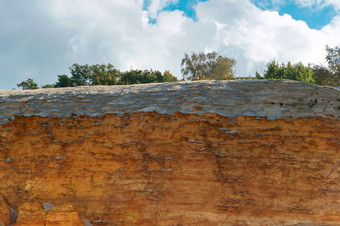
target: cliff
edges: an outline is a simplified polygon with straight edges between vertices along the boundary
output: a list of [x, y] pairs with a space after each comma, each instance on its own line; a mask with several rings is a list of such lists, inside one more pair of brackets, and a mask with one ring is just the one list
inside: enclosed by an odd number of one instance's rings
[[91, 225], [166, 225], [340, 225], [340, 90], [329, 87], [321, 87], [303, 83], [280, 80], [241, 80], [237, 81], [204, 81], [105, 87], [101, 86], [20, 91], [0, 91], [0, 224], [15, 223], [14, 209], [19, 215], [15, 225]]

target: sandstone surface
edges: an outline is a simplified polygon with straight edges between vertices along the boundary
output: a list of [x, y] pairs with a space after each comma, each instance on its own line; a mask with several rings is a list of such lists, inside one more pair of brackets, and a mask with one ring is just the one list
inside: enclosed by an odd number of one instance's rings
[[[303, 83], [279, 80], [242, 80], [238, 81], [206, 81], [106, 87], [101, 86], [23, 91], [0, 91], [0, 192], [10, 206], [19, 212], [18, 225], [23, 218], [20, 212], [38, 211], [46, 221], [59, 222], [63, 218], [83, 224], [79, 219], [86, 218], [94, 225], [340, 225], [340, 90], [329, 87], [321, 87]], [[41, 209], [43, 203], [51, 203], [55, 206], [50, 210]]]
[[44, 209], [42, 204], [35, 202], [23, 202], [18, 208], [19, 213], [18, 217], [14, 226], [27, 226], [31, 225], [38, 226], [80, 226], [84, 224], [80, 217], [79, 213], [77, 212], [72, 204], [65, 204], [60, 206], [56, 206], [49, 210]]
[[5, 198], [0, 194], [0, 226], [8, 225], [10, 222], [10, 206]]

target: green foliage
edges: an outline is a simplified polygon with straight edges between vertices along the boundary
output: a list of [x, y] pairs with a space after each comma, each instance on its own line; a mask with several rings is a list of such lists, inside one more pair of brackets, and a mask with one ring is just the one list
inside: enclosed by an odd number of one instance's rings
[[313, 67], [312, 69], [311, 65], [305, 66], [300, 62], [296, 64], [291, 64], [291, 62], [288, 62], [287, 65], [283, 63], [282, 64], [278, 64], [278, 62], [274, 61], [270, 62], [272, 63], [267, 64], [267, 68], [264, 73], [263, 77], [262, 78], [258, 72], [256, 74], [256, 78], [260, 79], [264, 78], [265, 79], [287, 79], [306, 82], [311, 83], [315, 83], [314, 76]]
[[326, 86], [324, 85], [333, 86], [339, 86], [339, 80], [336, 84], [336, 78], [335, 74], [331, 72], [328, 68], [324, 66], [317, 65], [313, 67], [314, 72], [315, 82], [317, 85], [321, 85]]
[[174, 76], [167, 70], [163, 73], [163, 81], [158, 81], [161, 82], [176, 82], [179, 80]]
[[234, 72], [233, 68], [236, 64], [236, 60], [225, 57], [219, 56], [215, 65], [213, 65], [212, 71], [210, 75], [206, 76], [205, 77], [209, 79], [220, 80], [234, 79]]
[[250, 76], [245, 77], [247, 76], [243, 77], [236, 77], [231, 80], [248, 80], [257, 79], [257, 78]]
[[197, 54], [193, 52], [190, 57], [186, 52], [181, 62], [181, 71], [183, 75], [183, 79], [193, 80], [206, 79], [230, 79], [234, 78], [234, 72], [232, 68], [236, 64], [236, 60], [230, 58], [219, 56], [216, 52], [208, 53], [204, 53], [202, 52]]
[[339, 77], [340, 71], [340, 46], [337, 46], [333, 48], [331, 48], [328, 46], [326, 46], [327, 55], [326, 58], [326, 62], [327, 60], [329, 70], [331, 73], [338, 74]]
[[58, 75], [58, 80], [55, 85], [55, 87], [73, 87], [74, 85], [73, 79], [64, 74], [65, 75]]
[[56, 83], [56, 87], [68, 87], [77, 86], [100, 85], [116, 85], [121, 74], [120, 70], [115, 69], [113, 65], [109, 64], [105, 65], [105, 64], [100, 65], [98, 64], [89, 66], [88, 64], [82, 65], [77, 64], [73, 64], [69, 69], [71, 74], [71, 78], [66, 75], [58, 75], [58, 82]]
[[172, 75], [169, 71], [165, 71], [163, 75], [160, 71], [147, 70], [141, 71], [143, 70], [131, 70], [122, 74], [119, 80], [119, 84], [125, 84], [123, 85], [132, 84], [152, 83], [157, 82], [172, 82], [177, 81], [177, 78]]
[[256, 79], [263, 79], [263, 77], [261, 77], [260, 73], [256, 71], [255, 75]]
[[25, 81], [20, 82], [22, 83], [17, 84], [18, 87], [22, 87], [23, 90], [38, 89], [39, 89], [38, 84], [33, 81], [33, 79], [29, 78]]
[[73, 64], [69, 69], [71, 73], [72, 76], [71, 77], [73, 84], [73, 86], [85, 86], [90, 85], [90, 74], [91, 74], [89, 65], [85, 64], [86, 65]]
[[332, 48], [326, 46], [327, 56], [325, 57], [328, 65], [327, 67], [320, 65], [314, 65], [308, 64], [308, 66], [304, 66], [301, 62], [296, 64], [292, 64], [288, 61], [287, 65], [283, 63], [279, 64], [275, 60], [268, 64], [263, 76], [263, 78], [257, 71], [255, 75], [257, 79], [288, 79], [316, 84], [319, 85], [340, 86], [340, 47], [336, 47]]
[[339, 46], [332, 48], [326, 46], [327, 56], [326, 55], [326, 60], [328, 64], [328, 67], [327, 67], [320, 65], [315, 65], [313, 69], [314, 69], [314, 75], [316, 82], [316, 84], [321, 85], [334, 86], [339, 87], [340, 85], [340, 48]]
[[112, 64], [104, 65], [106, 64], [99, 65], [98, 64], [90, 66], [90, 84], [93, 85], [116, 85], [118, 82], [119, 77], [120, 79], [121, 73], [119, 70], [115, 69], [113, 65]]
[[53, 88], [56, 86], [52, 84], [47, 84], [45, 85], [44, 85], [40, 88]]

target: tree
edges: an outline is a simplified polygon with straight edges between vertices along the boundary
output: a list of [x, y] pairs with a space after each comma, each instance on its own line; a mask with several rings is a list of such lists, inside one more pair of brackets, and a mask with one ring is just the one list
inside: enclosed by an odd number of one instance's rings
[[91, 85], [116, 85], [118, 82], [119, 77], [120, 79], [121, 73], [119, 70], [115, 69], [113, 65], [112, 64], [104, 65], [106, 64], [99, 65], [98, 64], [90, 66], [90, 77], [89, 77]]
[[65, 75], [58, 75], [58, 80], [55, 85], [55, 87], [74, 87], [74, 81], [71, 79], [73, 78], [71, 78], [64, 74]]
[[322, 65], [315, 65], [313, 69], [314, 71], [314, 75], [316, 82], [316, 84], [321, 85], [336, 86], [336, 87], [340, 86], [340, 47], [338, 46], [331, 48], [328, 46], [326, 46], [327, 55], [325, 56], [328, 66], [329, 67], [326, 67]]
[[300, 62], [295, 64], [288, 62], [287, 65], [283, 63], [281, 64], [275, 61], [270, 62], [272, 63], [267, 64], [267, 68], [264, 73], [263, 77], [262, 78], [258, 72], [256, 72], [256, 78], [260, 79], [264, 78], [265, 79], [287, 79], [306, 82], [311, 83], [315, 83], [314, 77], [314, 73], [313, 69], [311, 65], [305, 66]]
[[69, 69], [71, 73], [71, 78], [73, 82], [73, 86], [85, 86], [90, 85], [90, 74], [91, 74], [89, 65], [88, 64], [82, 65], [77, 64], [73, 64]]
[[232, 68], [236, 64], [236, 60], [230, 58], [219, 56], [216, 52], [208, 53], [204, 53], [202, 52], [198, 54], [194, 53], [190, 56], [185, 52], [184, 57], [181, 62], [181, 71], [183, 75], [183, 79], [193, 80], [202, 79], [226, 79], [233, 78], [234, 72]]
[[328, 46], [326, 46], [327, 56], [326, 55], [326, 60], [328, 64], [329, 69], [332, 73], [339, 74], [340, 74], [340, 46], [337, 46], [333, 48], [331, 48]]
[[260, 73], [256, 71], [255, 75], [256, 79], [264, 79], [260, 74]]
[[18, 87], [22, 87], [23, 90], [35, 89], [39, 89], [38, 84], [33, 81], [33, 79], [29, 78], [25, 81], [20, 82], [22, 83], [17, 84]]
[[177, 78], [172, 75], [169, 71], [165, 71], [163, 75], [160, 71], [147, 70], [141, 71], [143, 70], [129, 70], [131, 71], [124, 72], [120, 78], [119, 83], [120, 84], [125, 84], [123, 85], [132, 84], [152, 83], [157, 82], [173, 82], [177, 81]]
[[315, 84], [323, 86], [329, 85], [328, 86], [336, 86], [338, 85], [334, 84], [335, 79], [334, 74], [329, 71], [328, 68], [322, 65], [315, 65], [313, 69], [314, 70], [314, 74]]
[[[172, 75], [169, 71], [166, 71], [162, 74], [159, 70], [154, 71], [153, 69], [141, 71], [143, 70], [133, 70], [127, 71], [123, 73], [116, 69], [111, 63], [104, 65], [106, 64], [87, 65], [73, 64], [69, 69], [71, 74], [70, 78], [67, 74], [58, 75], [58, 81], [54, 84], [47, 84], [41, 87], [44, 88], [67, 87], [99, 85], [135, 84], [146, 83], [161, 82], [172, 82], [177, 81], [177, 78]], [[30, 78], [18, 84], [18, 87], [23, 87], [23, 89], [39, 89], [38, 85]]]
[[123, 73], [121, 77], [120, 76], [119, 84], [125, 85], [132, 84], [139, 84], [141, 79], [139, 79], [143, 76], [142, 74], [144, 73], [140, 70], [132, 70], [128, 71], [125, 71], [127, 72]]
[[236, 60], [225, 57], [220, 56], [217, 58], [217, 62], [213, 69], [211, 73], [209, 77], [208, 75], [207, 78], [212, 79], [219, 80], [234, 79], [234, 73], [233, 66], [237, 65], [236, 64]]
[[167, 70], [163, 73], [163, 82], [175, 82], [179, 80], [174, 76]]
[[42, 86], [40, 87], [42, 88], [53, 88], [56, 86], [53, 84], [46, 84]]
[[[82, 65], [77, 64], [73, 64], [69, 69], [70, 69], [71, 75], [72, 86], [77, 86], [100, 85], [113, 85], [117, 84], [118, 80], [121, 75], [121, 73], [119, 70], [115, 69], [113, 65], [109, 64], [105, 65], [105, 64], [100, 65], [98, 64], [89, 66], [88, 64]], [[64, 76], [63, 79], [67, 79]]]

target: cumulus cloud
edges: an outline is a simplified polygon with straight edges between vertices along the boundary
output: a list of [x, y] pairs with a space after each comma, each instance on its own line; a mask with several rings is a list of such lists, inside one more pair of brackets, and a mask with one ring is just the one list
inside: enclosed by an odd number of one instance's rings
[[303, 7], [308, 7], [317, 9], [321, 9], [327, 6], [332, 5], [336, 10], [340, 10], [340, 1], [338, 0], [294, 0], [294, 1], [298, 6]]
[[340, 10], [340, 1], [338, 0], [287, 0], [249, 0], [253, 3], [256, 3], [261, 9], [268, 8], [274, 10], [278, 10], [283, 6], [293, 3], [297, 6], [300, 7], [309, 8], [312, 10], [321, 10], [325, 7], [329, 6], [333, 6], [335, 10]]
[[[237, 71], [239, 75], [248, 75], [261, 68], [270, 60], [287, 61], [309, 63], [320, 63], [324, 62], [324, 48], [327, 43], [335, 43], [340, 36], [337, 36], [340, 27], [336, 19], [329, 25], [322, 29], [321, 31], [310, 29], [305, 22], [295, 20], [290, 16], [286, 14], [281, 17], [276, 11], [264, 11], [257, 8], [249, 2], [245, 0], [237, 1], [221, 1], [214, 0], [199, 5], [197, 12], [198, 17], [202, 23], [208, 23], [209, 19], [211, 24], [215, 23], [218, 30], [216, 34], [218, 43], [215, 47], [218, 52], [235, 57], [238, 60]], [[213, 13], [215, 9], [224, 9], [217, 12]]]
[[156, 18], [159, 12], [163, 10], [166, 7], [172, 4], [176, 4], [180, 1], [178, 0], [149, 0], [151, 1], [149, 6], [148, 9], [148, 13], [149, 17], [154, 18]]
[[[11, 1], [0, 0], [0, 26], [2, 30], [0, 34], [0, 88], [14, 88], [18, 82], [30, 77], [42, 84], [55, 83], [57, 74], [68, 73], [68, 67], [74, 63], [91, 64], [111, 63], [121, 70], [129, 70], [130, 68], [168, 70], [181, 79], [180, 62], [185, 52], [215, 51], [222, 55], [237, 59], [236, 74], [240, 76], [254, 75], [256, 70], [261, 71], [268, 62], [272, 60], [311, 63], [323, 63], [325, 54], [324, 48], [326, 44], [332, 45], [338, 45], [340, 34], [340, 16], [335, 17], [329, 24], [320, 30], [310, 29], [305, 22], [295, 20], [289, 15], [280, 16], [277, 12], [262, 10], [254, 6], [250, 0], [211, 0], [202, 2], [195, 6], [197, 20], [186, 17], [184, 12], [178, 10], [172, 11], [162, 11], [165, 6], [178, 2], [174, 0], [153, 0], [145, 10], [143, 0], [122, 0], [102, 1], [80, 0], [52, 0], [48, 1], [38, 0], [27, 1], [23, 0]], [[148, 23], [150, 15], [155, 16], [157, 22], [153, 24]]]

